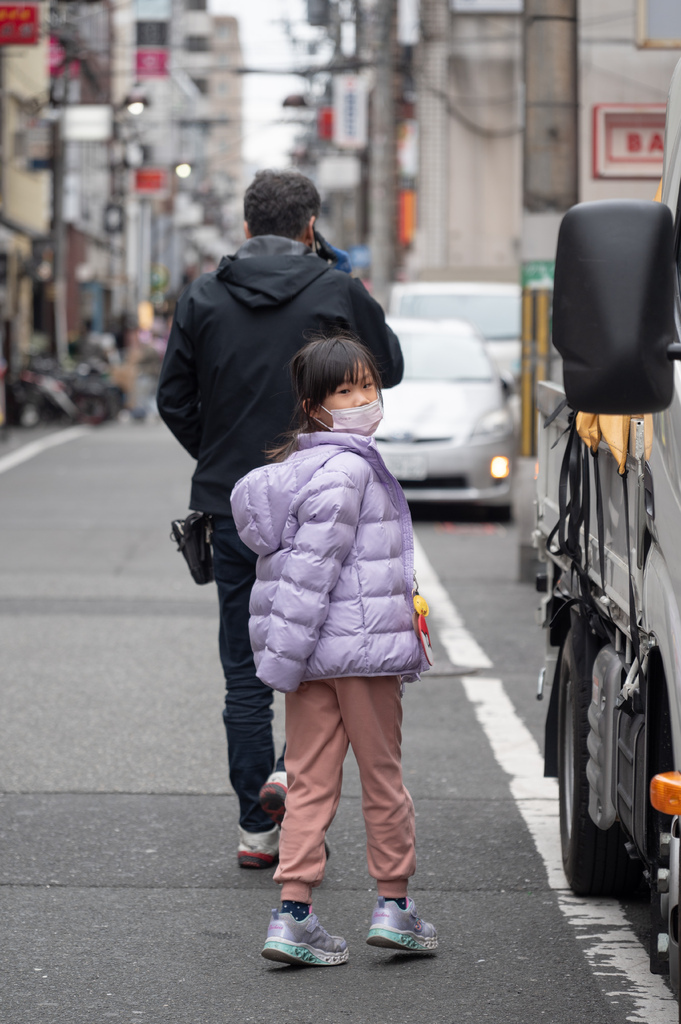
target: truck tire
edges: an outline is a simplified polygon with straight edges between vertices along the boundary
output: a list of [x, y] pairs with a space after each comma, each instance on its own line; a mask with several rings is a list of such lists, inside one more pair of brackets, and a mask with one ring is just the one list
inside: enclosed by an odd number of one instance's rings
[[[593, 661], [589, 655], [582, 659], [589, 663], [580, 666], [578, 639], [574, 625], [568, 632], [562, 647], [558, 679], [558, 768], [560, 825], [563, 866], [568, 883], [575, 894], [582, 896], [621, 896], [635, 890], [641, 882], [642, 862], [630, 859], [625, 847], [625, 837], [617, 821], [607, 830], [598, 829], [588, 813], [589, 787], [586, 772], [588, 757], [587, 740], [589, 729], [587, 714], [591, 698]], [[583, 645], [586, 653], [589, 645]]]

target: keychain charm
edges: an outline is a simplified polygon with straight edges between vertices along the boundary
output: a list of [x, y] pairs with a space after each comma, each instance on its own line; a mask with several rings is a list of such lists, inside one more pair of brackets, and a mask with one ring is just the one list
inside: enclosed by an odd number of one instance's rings
[[429, 613], [429, 607], [427, 601], [419, 592], [415, 573], [414, 580], [415, 589], [413, 595], [413, 605], [417, 620], [416, 624], [417, 632], [424, 653], [429, 665], [432, 666], [434, 662], [430, 635], [426, 621], [426, 617]]

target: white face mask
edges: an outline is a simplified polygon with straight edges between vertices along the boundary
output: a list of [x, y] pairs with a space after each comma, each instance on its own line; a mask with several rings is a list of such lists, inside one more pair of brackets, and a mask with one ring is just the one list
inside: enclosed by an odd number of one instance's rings
[[372, 436], [383, 418], [382, 400], [378, 399], [373, 402], [363, 406], [329, 410], [325, 406], [320, 407], [332, 417], [331, 431]]

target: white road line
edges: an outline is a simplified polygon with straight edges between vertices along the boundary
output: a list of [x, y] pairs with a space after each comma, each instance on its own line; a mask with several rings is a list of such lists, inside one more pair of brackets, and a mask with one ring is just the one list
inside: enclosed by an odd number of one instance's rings
[[31, 459], [47, 450], [83, 436], [89, 432], [89, 427], [75, 426], [55, 433], [27, 444], [0, 458], [0, 474], [5, 472]]
[[427, 598], [430, 606], [430, 617], [450, 661], [455, 668], [465, 671], [473, 671], [492, 667], [492, 662], [468, 631], [456, 609], [430, 563], [418, 538], [414, 535], [414, 554], [415, 568], [420, 592]]
[[[629, 1008], [625, 1020], [645, 1024], [674, 1024], [678, 1021], [676, 1000], [661, 977], [650, 973], [648, 956], [633, 932], [618, 900], [586, 899], [575, 896], [569, 889], [563, 872], [559, 833], [557, 781], [543, 777], [543, 758], [533, 737], [519, 716], [499, 679], [465, 676], [460, 680], [465, 694], [474, 707], [476, 716], [488, 739], [497, 762], [509, 777], [510, 790], [545, 866], [549, 887], [555, 891], [560, 909], [575, 932], [604, 996], [613, 1004]], [[477, 649], [489, 668], [490, 661], [465, 628], [458, 613], [438, 579], [421, 545], [417, 543], [416, 561], [419, 586], [431, 602], [431, 617], [453, 663], [458, 664]]]

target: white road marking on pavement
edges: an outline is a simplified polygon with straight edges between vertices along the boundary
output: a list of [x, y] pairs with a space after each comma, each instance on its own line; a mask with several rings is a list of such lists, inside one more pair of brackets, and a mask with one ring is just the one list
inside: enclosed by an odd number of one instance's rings
[[[497, 762], [510, 777], [510, 790], [544, 863], [550, 888], [556, 891], [559, 907], [583, 945], [584, 952], [604, 995], [613, 1001], [626, 1000], [632, 1007], [625, 1019], [640, 1024], [671, 1024], [678, 1020], [676, 1000], [661, 977], [650, 973], [648, 956], [633, 932], [620, 904], [615, 900], [578, 898], [567, 887], [563, 871], [559, 832], [557, 780], [543, 777], [543, 758], [533, 737], [519, 716], [499, 679], [464, 676], [461, 681], [465, 694], [474, 706], [476, 716], [488, 739]], [[419, 543], [415, 543], [415, 558], [420, 587], [432, 602], [431, 617], [452, 661], [461, 664], [461, 652], [478, 651], [486, 660], [486, 655], [467, 631]], [[442, 625], [443, 620], [448, 641], [444, 641]]]
[[492, 667], [492, 662], [470, 634], [430, 563], [418, 538], [414, 535], [414, 552], [415, 568], [420, 592], [429, 602], [431, 619], [444, 646], [449, 659], [454, 667], [472, 671]]
[[5, 472], [25, 462], [47, 450], [83, 436], [89, 432], [89, 427], [75, 426], [58, 432], [27, 444], [0, 458], [0, 474]]
[[584, 942], [584, 952], [596, 976], [616, 979], [600, 985], [607, 998], [622, 996], [630, 998], [634, 1006], [625, 1020], [650, 1024], [670, 1024], [678, 1019], [676, 1001], [661, 977], [650, 973], [648, 956], [633, 932], [620, 904], [615, 900], [577, 898], [567, 887], [563, 871], [559, 832], [557, 780], [543, 777], [543, 760], [536, 742], [518, 715], [500, 680], [477, 677], [462, 677], [462, 686], [490, 743], [497, 762], [510, 777], [511, 792], [545, 865], [550, 888], [557, 891], [558, 905], [576, 933], [576, 938]]

